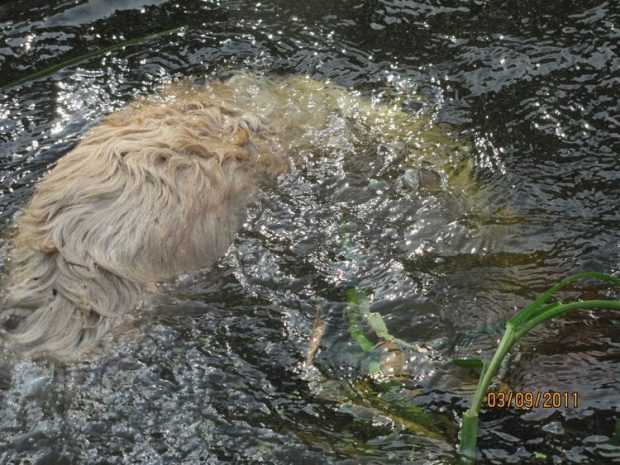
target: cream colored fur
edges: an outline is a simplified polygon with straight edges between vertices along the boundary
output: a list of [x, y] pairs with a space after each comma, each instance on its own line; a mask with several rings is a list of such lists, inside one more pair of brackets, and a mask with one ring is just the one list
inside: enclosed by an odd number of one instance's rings
[[290, 162], [295, 163], [324, 136], [320, 132], [334, 115], [353, 115], [385, 135], [398, 130], [397, 123], [407, 118], [402, 112], [377, 111], [341, 87], [319, 83], [305, 78], [268, 79], [239, 73], [225, 82], [213, 82], [203, 86], [177, 85], [149, 99], [138, 100], [109, 117], [85, 135], [84, 139], [36, 186], [33, 199], [18, 218], [7, 288], [7, 307], [25, 309], [27, 315], [9, 338], [12, 346], [31, 354], [48, 354], [60, 359], [72, 360], [93, 349], [123, 315], [136, 308], [153, 283], [212, 264], [230, 245], [247, 201], [265, 173], [275, 175], [289, 171]]
[[152, 100], [141, 100], [112, 115], [88, 134], [36, 187], [33, 199], [18, 218], [9, 282], [9, 305], [33, 309], [11, 336], [13, 344], [28, 352], [46, 352], [60, 359], [72, 359], [91, 349], [122, 315], [136, 307], [149, 284], [185, 272], [208, 266], [224, 252], [231, 242], [245, 203], [263, 173], [278, 174], [289, 170], [288, 160], [274, 142], [277, 138], [265, 116], [253, 113], [235, 104], [233, 83], [217, 83], [204, 87], [178, 86]]

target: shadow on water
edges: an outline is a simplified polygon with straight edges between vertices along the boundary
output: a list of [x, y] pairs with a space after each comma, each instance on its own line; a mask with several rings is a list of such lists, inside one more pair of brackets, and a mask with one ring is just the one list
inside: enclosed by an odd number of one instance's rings
[[[131, 326], [91, 360], [64, 366], [18, 359], [3, 352], [0, 373], [0, 463], [454, 463], [459, 418], [473, 395], [477, 374], [446, 365], [447, 358], [490, 358], [504, 321], [517, 309], [569, 274], [589, 270], [617, 273], [620, 264], [618, 54], [619, 7], [613, 2], [569, 2], [427, 1], [187, 1], [143, 0], [127, 6], [105, 1], [29, 1], [0, 5], [0, 87], [59, 63], [123, 41], [182, 26], [184, 30], [105, 53], [0, 92], [0, 212], [4, 255], [10, 243], [12, 216], [29, 200], [34, 183], [97, 122], [135, 97], [152, 94], [169, 83], [240, 68], [276, 74], [301, 74], [338, 83], [359, 92], [365, 100], [399, 107], [414, 121], [423, 121], [416, 133], [405, 123], [406, 134], [352, 134], [335, 124], [321, 156], [312, 156], [306, 168], [280, 180], [253, 203], [237, 241], [214, 267], [161, 285], [164, 297], [145, 303]], [[620, 461], [618, 397], [620, 326], [613, 312], [579, 312], [536, 330], [515, 348], [501, 371], [497, 388], [521, 391], [578, 393], [579, 407], [483, 409], [478, 447], [481, 463], [604, 463]], [[352, 339], [346, 313], [352, 285], [368, 298], [368, 311], [379, 313], [392, 336], [413, 345], [405, 350], [365, 353]], [[617, 297], [601, 284], [566, 291], [564, 298]], [[318, 308], [326, 325], [309, 368], [305, 361]], [[418, 175], [426, 170], [441, 174], [441, 187], [420, 189]], [[385, 361], [392, 371], [373, 375], [372, 363]], [[373, 343], [380, 340], [369, 330], [365, 333]]]

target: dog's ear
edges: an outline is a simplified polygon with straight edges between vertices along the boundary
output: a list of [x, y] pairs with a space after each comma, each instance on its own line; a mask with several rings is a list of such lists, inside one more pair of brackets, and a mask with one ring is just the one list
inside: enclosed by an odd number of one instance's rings
[[241, 147], [245, 146], [249, 141], [249, 137], [250, 137], [248, 130], [244, 128], [242, 128], [238, 130], [236, 135], [237, 137], [235, 144]]

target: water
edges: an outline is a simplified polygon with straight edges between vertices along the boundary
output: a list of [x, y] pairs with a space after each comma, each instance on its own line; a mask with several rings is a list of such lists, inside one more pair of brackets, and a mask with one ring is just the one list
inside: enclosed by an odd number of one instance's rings
[[[0, 373], [0, 463], [452, 463], [456, 459], [454, 430], [473, 393], [476, 375], [444, 364], [451, 357], [491, 357], [505, 319], [563, 277], [587, 269], [617, 274], [620, 263], [619, 218], [618, 24], [620, 9], [614, 2], [437, 2], [382, 1], [366, 2], [134, 1], [130, 5], [93, 1], [11, 2], [0, 6], [0, 87], [37, 71], [109, 45], [186, 25], [182, 32], [145, 40], [62, 68], [53, 73], [3, 90], [0, 103], [1, 220], [4, 241], [10, 239], [12, 215], [30, 199], [33, 184], [102, 116], [173, 81], [241, 68], [278, 74], [302, 74], [355, 89], [369, 99], [396, 102], [411, 115], [450, 125], [448, 140], [459, 149], [424, 153], [425, 165], [411, 150], [399, 165], [382, 162], [399, 147], [362, 148], [357, 155], [314, 158], [307, 168], [267, 189], [251, 207], [237, 241], [215, 267], [162, 285], [163, 297], [145, 305], [134, 326], [92, 360], [67, 366], [17, 359], [5, 352]], [[617, 430], [620, 371], [620, 326], [614, 312], [578, 312], [534, 331], [515, 348], [501, 371], [501, 381], [513, 391], [577, 392], [579, 407], [483, 410], [478, 456], [483, 463], [521, 463], [543, 453], [549, 463], [607, 463], [620, 461]], [[344, 312], [351, 283], [370, 297], [370, 310], [381, 314], [391, 334], [416, 346], [401, 357], [398, 395], [431, 413], [440, 438], [417, 432], [376, 396], [376, 380], [367, 376], [370, 361], [352, 341]], [[410, 168], [436, 170], [451, 183], [438, 190], [415, 190], [403, 175]], [[321, 309], [326, 329], [310, 370], [304, 364], [317, 307]], [[593, 282], [574, 286], [563, 298], [619, 298], [605, 285]]]

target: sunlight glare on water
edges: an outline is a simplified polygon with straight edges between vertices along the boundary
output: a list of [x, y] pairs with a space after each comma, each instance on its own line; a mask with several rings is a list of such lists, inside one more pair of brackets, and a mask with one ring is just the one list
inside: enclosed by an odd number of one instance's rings
[[[458, 423], [473, 394], [477, 374], [447, 365], [448, 358], [490, 358], [508, 317], [565, 276], [585, 270], [619, 273], [618, 188], [617, 23], [620, 11], [614, 3], [516, 5], [493, 2], [329, 1], [142, 1], [122, 6], [103, 1], [6, 2], [0, 8], [0, 87], [0, 126], [2, 258], [10, 247], [13, 215], [30, 200], [34, 184], [95, 125], [132, 100], [159, 92], [171, 83], [226, 78], [238, 70], [274, 79], [297, 76], [279, 96], [263, 94], [249, 82], [237, 95], [254, 109], [271, 109], [309, 136], [309, 144], [295, 147], [296, 136], [290, 136], [295, 171], [268, 184], [252, 203], [234, 245], [213, 267], [157, 285], [161, 293], [146, 300], [129, 327], [109, 339], [93, 359], [67, 366], [21, 359], [4, 348], [0, 360], [0, 463], [455, 463]], [[480, 463], [525, 462], [543, 457], [554, 463], [602, 463], [619, 461], [617, 403], [620, 328], [612, 312], [579, 312], [537, 329], [512, 351], [500, 373], [499, 385], [513, 390], [577, 392], [580, 408], [483, 410], [478, 447]], [[112, 45], [183, 26], [183, 30], [93, 55], [12, 87], [19, 78]], [[604, 285], [585, 283], [571, 288], [561, 298], [619, 298]], [[364, 314], [363, 333], [376, 347], [364, 351], [353, 337], [351, 309]], [[369, 327], [384, 322], [390, 341]]]

